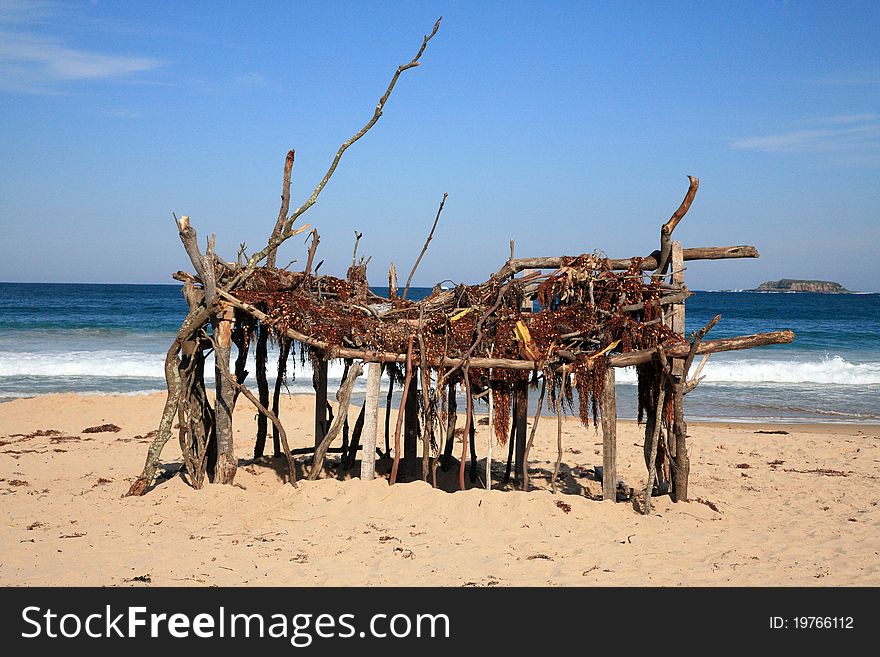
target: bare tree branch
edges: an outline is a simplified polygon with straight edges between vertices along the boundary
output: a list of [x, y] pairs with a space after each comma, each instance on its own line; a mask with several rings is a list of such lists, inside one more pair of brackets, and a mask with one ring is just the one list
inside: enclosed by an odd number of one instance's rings
[[[292, 149], [287, 152], [283, 173], [281, 204], [275, 226], [270, 236], [270, 241], [278, 237], [283, 230], [289, 209], [291, 176], [295, 158], [295, 151]], [[268, 254], [267, 261], [267, 267], [276, 267], [277, 247]]]
[[442, 198], [433, 224], [430, 232], [426, 240], [418, 257], [417, 258], [409, 275], [404, 289], [401, 298], [404, 301], [407, 297], [408, 292], [413, 277], [421, 260], [425, 253], [436, 229], [440, 216], [443, 210], [448, 193], [444, 193]]
[[674, 230], [690, 208], [693, 201], [699, 185], [699, 179], [692, 176], [688, 176], [689, 182], [689, 188], [684, 198], [679, 207], [665, 224], [661, 228], [661, 245], [660, 254], [658, 257], [658, 266], [654, 273], [656, 275], [664, 273], [669, 261], [671, 249], [671, 237]]
[[423, 38], [423, 43], [415, 57], [408, 63], [397, 68], [385, 93], [380, 99], [371, 118], [358, 132], [343, 143], [338, 150], [328, 170], [321, 181], [314, 189], [308, 199], [284, 221], [280, 231], [270, 239], [266, 247], [256, 254], [252, 255], [244, 269], [235, 276], [225, 288], [229, 292], [251, 275], [256, 268], [269, 254], [277, 249], [287, 239], [308, 230], [309, 224], [294, 230], [293, 225], [298, 218], [314, 205], [324, 188], [335, 171], [345, 151], [368, 132], [382, 115], [383, 109], [395, 86], [400, 76], [403, 72], [420, 64], [420, 59], [428, 43], [437, 34], [442, 16], [435, 24], [431, 33]]
[[426, 35], [417, 54], [409, 63], [399, 66], [395, 72], [384, 94], [380, 99], [371, 118], [360, 130], [341, 145], [328, 170], [321, 181], [315, 188], [307, 201], [292, 214], [286, 223], [285, 230], [314, 204], [335, 171], [344, 152], [368, 132], [382, 115], [384, 107], [392, 92], [400, 76], [403, 72], [420, 64], [420, 58], [424, 52], [428, 43], [436, 34], [439, 28], [442, 16], [436, 22], [430, 35]]

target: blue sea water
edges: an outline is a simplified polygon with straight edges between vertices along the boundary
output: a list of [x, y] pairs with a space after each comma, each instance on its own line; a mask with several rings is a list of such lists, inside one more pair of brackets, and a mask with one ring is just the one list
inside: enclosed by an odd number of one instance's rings
[[[708, 337], [713, 338], [789, 328], [796, 333], [795, 343], [713, 355], [704, 369], [705, 380], [685, 401], [691, 419], [731, 420], [880, 422], [880, 295], [775, 294], [739, 292], [699, 292], [686, 303], [688, 332], [702, 326], [717, 313], [723, 318]], [[0, 401], [52, 392], [134, 393], [164, 390], [163, 356], [186, 311], [178, 285], [18, 284], [0, 282]], [[620, 417], [635, 416], [635, 372], [620, 370], [618, 402]], [[297, 366], [295, 378], [288, 385], [291, 393], [311, 391], [311, 373]], [[333, 363], [329, 372], [332, 380], [341, 376], [341, 363]], [[411, 290], [411, 298], [421, 298], [430, 291], [425, 287]]]

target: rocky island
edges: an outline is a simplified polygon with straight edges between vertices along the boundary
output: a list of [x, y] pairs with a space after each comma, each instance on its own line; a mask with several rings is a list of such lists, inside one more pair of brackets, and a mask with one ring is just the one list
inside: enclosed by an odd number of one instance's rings
[[833, 294], [847, 294], [851, 292], [838, 283], [835, 282], [816, 280], [782, 279], [777, 281], [768, 281], [763, 283], [756, 288], [748, 291], [755, 292], [807, 292]]

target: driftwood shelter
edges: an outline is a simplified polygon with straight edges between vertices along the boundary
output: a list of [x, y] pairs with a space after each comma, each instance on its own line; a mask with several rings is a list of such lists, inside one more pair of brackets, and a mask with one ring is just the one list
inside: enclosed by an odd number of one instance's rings
[[[316, 397], [314, 447], [294, 451], [311, 455], [310, 480], [321, 476], [327, 452], [339, 452], [350, 469], [361, 453], [361, 477], [374, 477], [376, 457], [391, 459], [390, 483], [421, 478], [436, 483], [437, 469], [457, 468], [460, 489], [476, 482], [474, 399], [487, 399], [494, 438], [507, 448], [507, 471], [524, 491], [529, 489], [528, 457], [544, 406], [561, 420], [565, 413], [577, 414], [584, 425], [601, 424], [604, 448], [602, 475], [603, 499], [617, 500], [615, 368], [634, 366], [638, 373], [638, 415], [645, 423], [645, 459], [648, 475], [643, 508], [649, 509], [652, 494], [669, 492], [676, 501], [687, 501], [689, 464], [683, 397], [698, 385], [703, 364], [711, 353], [793, 341], [790, 330], [713, 340], [703, 339], [719, 318], [685, 338], [685, 301], [691, 294], [684, 281], [685, 261], [758, 257], [752, 246], [685, 248], [671, 237], [693, 202], [700, 181], [692, 177], [684, 200], [660, 230], [659, 249], [646, 256], [614, 259], [597, 252], [573, 256], [526, 258], [511, 257], [484, 283], [444, 289], [439, 286], [419, 302], [407, 299], [412, 278], [439, 222], [446, 197], [441, 201], [433, 226], [401, 292], [393, 265], [388, 273], [389, 296], [377, 296], [367, 284], [367, 259], [357, 257], [357, 232], [352, 263], [343, 279], [319, 273], [314, 263], [320, 235], [313, 228], [305, 268], [295, 272], [275, 267], [278, 246], [311, 228], [294, 224], [318, 199], [346, 150], [376, 123], [401, 74], [416, 66], [440, 26], [439, 19], [412, 61], [398, 67], [368, 123], [340, 147], [324, 177], [299, 209], [289, 210], [294, 151], [287, 153], [282, 178], [281, 210], [265, 248], [249, 256], [242, 249], [233, 263], [217, 256], [212, 235], [203, 253], [188, 216], [176, 219], [181, 240], [195, 272], [176, 274], [190, 309], [165, 359], [167, 398], [157, 434], [149, 448], [144, 468], [128, 495], [143, 495], [154, 481], [163, 447], [177, 432], [189, 484], [200, 489], [207, 478], [215, 483], [232, 484], [237, 466], [232, 439], [233, 407], [243, 395], [259, 412], [254, 458], [263, 457], [271, 424], [275, 456], [286, 458], [290, 484], [296, 486], [296, 467], [279, 412], [279, 397], [288, 366], [310, 360]], [[327, 362], [338, 358], [346, 363], [335, 418], [327, 401]], [[367, 368], [367, 398], [352, 429], [349, 425], [348, 411], [354, 384]], [[377, 439], [379, 383], [383, 374], [389, 378], [383, 448]], [[268, 386], [268, 341], [279, 344], [275, 390]], [[257, 394], [249, 391], [245, 362], [251, 348], [255, 350]], [[204, 372], [213, 351], [216, 392], [213, 403], [207, 394]], [[394, 385], [402, 391], [396, 427], [389, 426]], [[492, 439], [487, 446], [485, 486], [491, 486]], [[529, 386], [539, 389], [536, 408], [529, 409]], [[535, 413], [531, 433], [527, 432], [528, 413]], [[697, 355], [703, 356], [693, 375], [690, 370]]]

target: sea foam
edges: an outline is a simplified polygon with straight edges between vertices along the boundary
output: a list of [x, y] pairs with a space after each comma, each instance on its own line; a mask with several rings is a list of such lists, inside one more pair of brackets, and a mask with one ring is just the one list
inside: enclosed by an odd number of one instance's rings
[[[706, 377], [703, 383], [733, 383], [752, 384], [756, 383], [803, 384], [869, 385], [880, 384], [880, 363], [854, 363], [846, 360], [837, 354], [820, 359], [804, 361], [784, 360], [743, 359], [722, 361], [709, 361], [702, 373]], [[628, 368], [619, 374], [618, 381], [625, 383], [633, 383], [637, 380], [634, 368]]]

